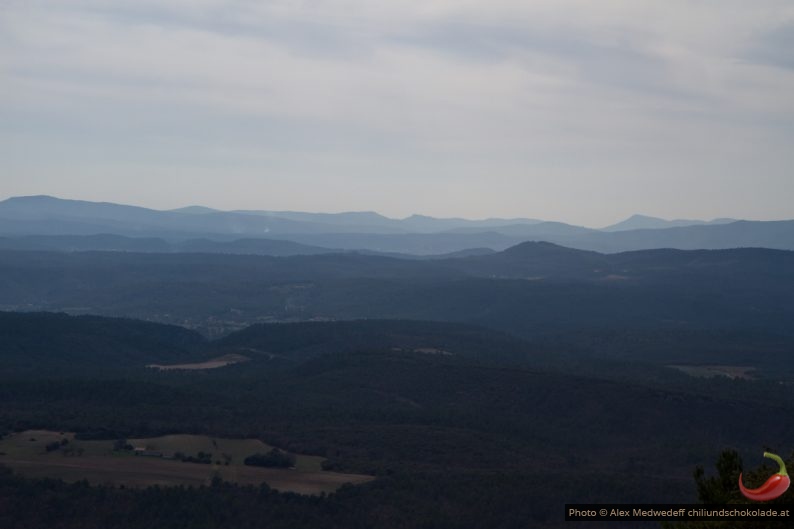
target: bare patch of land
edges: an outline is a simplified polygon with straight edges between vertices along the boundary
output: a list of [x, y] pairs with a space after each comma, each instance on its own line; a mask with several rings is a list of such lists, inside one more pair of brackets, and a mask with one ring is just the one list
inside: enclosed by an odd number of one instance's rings
[[146, 367], [162, 370], [199, 370], [214, 369], [248, 361], [248, 357], [238, 354], [229, 354], [198, 363], [174, 364], [171, 365], [149, 364]]
[[216, 475], [226, 481], [247, 485], [258, 485], [264, 482], [276, 490], [310, 495], [333, 492], [344, 483], [358, 484], [372, 480], [371, 476], [325, 472], [301, 472], [291, 469], [276, 469], [242, 466], [225, 466], [194, 464], [149, 457], [117, 457], [95, 456], [65, 457], [56, 455], [50, 455], [27, 459], [0, 459], [7, 466], [27, 476], [57, 478], [69, 482], [79, 481], [84, 479], [92, 483], [105, 483], [137, 487], [156, 485], [170, 486], [175, 485], [197, 486], [208, 485]]
[[419, 353], [426, 354], [434, 354], [441, 355], [450, 356], [454, 353], [440, 349], [431, 347], [423, 347], [421, 348], [416, 348], [412, 351]]
[[[56, 478], [71, 482], [85, 479], [92, 483], [104, 483], [136, 487], [155, 485], [178, 485], [197, 486], [209, 484], [216, 475], [226, 481], [247, 485], [258, 485], [264, 482], [274, 489], [303, 494], [331, 493], [344, 483], [358, 484], [373, 480], [372, 476], [321, 471], [322, 457], [296, 455], [296, 467], [288, 469], [245, 466], [242, 461], [250, 454], [265, 452], [272, 447], [256, 439], [228, 439], [194, 435], [172, 435], [155, 438], [126, 440], [133, 449], [119, 450], [114, 448], [114, 441], [92, 441], [76, 440], [73, 433], [62, 433], [43, 430], [29, 430], [9, 435], [0, 442], [0, 463], [28, 476]], [[211, 454], [210, 464], [184, 462], [174, 458], [175, 453], [194, 454], [200, 452]]]
[[753, 380], [757, 378], [753, 375], [755, 368], [751, 366], [710, 365], [668, 365], [668, 367], [678, 370], [690, 376], [704, 378], [709, 378], [721, 376], [733, 379], [738, 379]]
[[397, 347], [392, 347], [391, 350], [397, 352], [411, 352], [425, 354], [450, 356], [455, 353], [433, 347], [423, 347], [408, 349]]

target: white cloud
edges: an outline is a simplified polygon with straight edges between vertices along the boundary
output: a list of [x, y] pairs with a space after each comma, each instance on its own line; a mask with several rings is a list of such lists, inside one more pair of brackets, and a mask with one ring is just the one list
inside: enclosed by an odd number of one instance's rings
[[[763, 155], [779, 198], [792, 155], [774, 148], [791, 142], [792, 130], [780, 124], [794, 117], [794, 70], [748, 52], [763, 37], [794, 18], [791, 2], [692, 1], [440, 1], [412, 2], [352, 0], [263, 2], [242, 0], [126, 1], [8, 1], [0, 13], [0, 99], [0, 138], [44, 145], [72, 129], [73, 137], [61, 141], [89, 153], [92, 140], [117, 153], [126, 145], [142, 160], [167, 155], [156, 145], [169, 144], [173, 163], [184, 163], [194, 153], [194, 165], [247, 160], [247, 174], [271, 171], [263, 160], [274, 160], [282, 174], [328, 171], [401, 189], [395, 167], [422, 173], [440, 187], [481, 174], [493, 184], [495, 204], [508, 198], [500, 189], [554, 188], [546, 175], [585, 187], [594, 178], [619, 186], [635, 181], [664, 185], [665, 168], [708, 182], [703, 191], [721, 178], [736, 178]], [[13, 169], [36, 173], [40, 182], [48, 181], [36, 161], [15, 158]], [[627, 199], [620, 207], [632, 212], [655, 199], [638, 194], [631, 205]], [[559, 204], [556, 219], [570, 215], [576, 207]], [[467, 214], [451, 202], [440, 206], [446, 213]], [[69, 157], [73, 172], [92, 160]], [[725, 213], [740, 204], [739, 196], [724, 200]], [[715, 169], [713, 157], [731, 160], [722, 167]], [[536, 215], [533, 211], [483, 212]], [[351, 207], [378, 209], [378, 203]]]

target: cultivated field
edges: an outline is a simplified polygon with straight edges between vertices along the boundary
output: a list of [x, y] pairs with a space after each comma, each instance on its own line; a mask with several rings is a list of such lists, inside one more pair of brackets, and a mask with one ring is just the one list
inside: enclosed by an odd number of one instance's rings
[[248, 361], [248, 357], [237, 354], [228, 354], [204, 362], [196, 363], [174, 364], [169, 365], [153, 364], [149, 364], [145, 367], [153, 368], [159, 370], [199, 370], [214, 369]]
[[709, 378], [717, 376], [721, 376], [733, 379], [741, 379], [752, 380], [756, 378], [752, 373], [757, 370], [753, 367], [747, 366], [713, 365], [669, 365], [668, 367], [678, 370], [694, 377]]
[[[296, 467], [291, 469], [262, 468], [243, 465], [243, 459], [251, 454], [267, 452], [271, 447], [256, 439], [227, 439], [193, 435], [174, 435], [145, 439], [129, 439], [128, 444], [154, 455], [135, 455], [135, 450], [114, 450], [114, 441], [93, 441], [75, 440], [74, 434], [39, 430], [30, 430], [12, 434], [0, 440], [0, 463], [28, 476], [58, 478], [67, 481], [87, 480], [93, 483], [108, 483], [127, 486], [170, 485], [200, 486], [208, 484], [216, 475], [227, 481], [249, 485], [258, 485], [264, 482], [274, 489], [305, 494], [331, 493], [344, 483], [361, 483], [372, 480], [371, 476], [326, 472], [321, 470], [322, 457], [296, 455]], [[200, 452], [212, 454], [210, 464], [183, 462], [171, 458], [177, 452], [194, 456]], [[53, 448], [54, 443], [60, 444], [59, 448]]]

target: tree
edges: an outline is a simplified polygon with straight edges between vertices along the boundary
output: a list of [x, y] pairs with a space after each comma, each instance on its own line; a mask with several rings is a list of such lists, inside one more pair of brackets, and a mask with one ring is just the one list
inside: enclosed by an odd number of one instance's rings
[[[739, 491], [738, 484], [740, 473], [744, 483], [755, 488], [778, 470], [765, 464], [757, 469], [744, 473], [741, 458], [736, 450], [724, 450], [715, 463], [717, 475], [706, 477], [703, 467], [698, 466], [693, 474], [698, 492], [699, 503], [710, 504], [745, 504], [760, 505], [744, 497]], [[666, 523], [662, 525], [666, 528], [679, 529], [778, 529], [790, 528], [791, 519], [777, 519], [769, 518], [756, 521], [704, 521], [682, 522], [670, 524]], [[790, 489], [778, 499], [768, 502], [769, 506], [777, 506], [790, 503], [794, 512], [794, 491]], [[790, 457], [785, 461], [788, 468], [794, 468], [794, 458]]]
[[276, 468], [288, 468], [295, 465], [296, 460], [294, 455], [280, 450], [278, 448], [274, 448], [265, 454], [254, 454], [245, 458], [244, 464], [252, 466], [258, 466]]
[[700, 465], [695, 469], [694, 476], [700, 502], [708, 504], [723, 504], [736, 502], [742, 499], [737, 486], [739, 477], [743, 470], [742, 460], [737, 451], [733, 450], [724, 450], [718, 458], [715, 465], [717, 470], [717, 476], [706, 477], [704, 468]]
[[119, 438], [114, 442], [113, 449], [115, 451], [128, 451], [133, 449], [132, 445], [128, 443], [127, 439]]

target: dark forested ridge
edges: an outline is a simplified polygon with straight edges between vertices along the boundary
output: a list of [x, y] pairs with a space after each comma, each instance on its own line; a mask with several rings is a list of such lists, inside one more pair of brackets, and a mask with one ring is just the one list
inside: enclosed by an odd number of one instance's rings
[[[551, 361], [555, 353], [509, 335], [463, 324], [399, 321], [312, 322], [258, 325], [213, 342], [177, 327], [126, 320], [46, 314], [1, 314], [4, 347], [0, 351], [4, 365], [26, 353], [43, 369], [3, 370], [0, 374], [0, 430], [53, 429], [112, 439], [187, 432], [234, 437], [257, 437], [288, 451], [325, 456], [327, 469], [375, 474], [379, 478], [371, 484], [344, 488], [328, 498], [305, 498], [222, 484], [202, 489], [119, 490], [24, 480], [0, 473], [0, 501], [6, 527], [38, 527], [57, 519], [67, 528], [109, 524], [112, 502], [139, 524], [166, 528], [174, 519], [166, 507], [139, 512], [144, 502], [188, 510], [187, 520], [202, 520], [206, 527], [254, 526], [262, 520], [281, 519], [289, 527], [414, 527], [430, 521], [438, 527], [525, 527], [528, 521], [550, 527], [562, 525], [562, 503], [574, 501], [687, 501], [697, 493], [690, 477], [694, 465], [705, 465], [726, 446], [751, 455], [762, 442], [782, 451], [794, 434], [792, 422], [779, 419], [794, 412], [792, 387], [761, 380], [697, 379], [649, 365], [594, 363], [570, 354]], [[251, 361], [221, 369], [197, 372], [158, 372], [140, 367], [146, 362], [188, 361], [230, 351], [246, 352]], [[43, 368], [61, 355], [69, 355], [70, 366], [54, 372]], [[29, 509], [31, 500], [57, 497], [43, 511]], [[67, 502], [77, 502], [93, 514], [64, 509]], [[237, 506], [224, 515], [206, 505]]]
[[19, 369], [29, 370], [35, 373], [75, 369], [84, 370], [96, 367], [113, 368], [139, 367], [151, 362], [177, 362], [196, 358], [197, 352], [204, 340], [201, 336], [192, 331], [174, 326], [133, 320], [88, 316], [69, 316], [65, 314], [0, 312], [0, 374]]
[[[498, 253], [431, 260], [407, 260], [374, 255], [335, 254], [276, 257], [190, 253], [66, 252], [0, 251], [0, 303], [0, 329], [0, 432], [47, 429], [112, 440], [182, 433], [258, 438], [284, 451], [325, 457], [325, 469], [375, 475], [375, 481], [314, 499], [220, 483], [205, 488], [133, 490], [29, 480], [0, 472], [0, 527], [102, 527], [112, 525], [113, 512], [126, 513], [119, 527], [172, 527], [179, 511], [185, 527], [280, 527], [562, 527], [564, 502], [683, 502], [697, 497], [691, 471], [728, 447], [747, 457], [766, 448], [785, 454], [794, 435], [794, 359], [794, 252], [757, 249], [714, 251], [656, 250], [607, 255], [539, 243], [526, 243]], [[162, 371], [144, 366], [200, 362], [224, 355], [240, 355], [247, 361], [216, 369]]]
[[350, 321], [288, 323], [280, 324], [257, 324], [231, 334], [215, 342], [215, 347], [225, 350], [265, 351], [295, 360], [302, 360], [328, 353], [355, 352], [370, 350], [417, 352], [430, 355], [457, 356], [488, 363], [509, 362], [516, 364], [525, 364], [539, 361], [542, 356], [541, 350], [526, 341], [504, 333], [472, 325], [443, 322], [396, 320], [354, 320]]
[[132, 317], [190, 326], [213, 336], [257, 322], [369, 318], [439, 320], [480, 324], [529, 337], [542, 333], [594, 329], [646, 329], [651, 328], [729, 330], [791, 335], [794, 303], [794, 252], [754, 249], [707, 251], [656, 250], [609, 255], [567, 249], [546, 243], [526, 243], [500, 253], [426, 261], [353, 254], [337, 254], [285, 257], [194, 254], [147, 254], [108, 252], [63, 253], [0, 251], [0, 308], [7, 310], [44, 310]]

